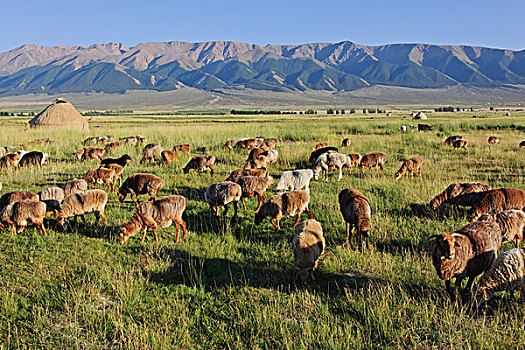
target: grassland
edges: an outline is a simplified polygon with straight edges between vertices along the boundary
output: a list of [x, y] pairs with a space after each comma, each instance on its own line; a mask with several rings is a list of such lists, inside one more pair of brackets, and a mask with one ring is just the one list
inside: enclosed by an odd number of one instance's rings
[[[0, 232], [0, 349], [55, 348], [191, 349], [357, 348], [520, 348], [525, 341], [525, 308], [508, 293], [498, 294], [485, 311], [474, 311], [458, 302], [451, 302], [431, 265], [429, 235], [453, 230], [467, 223], [464, 209], [446, 210], [446, 215], [427, 216], [421, 207], [453, 181], [481, 181], [496, 187], [509, 186], [525, 189], [524, 157], [517, 145], [525, 136], [525, 113], [508, 118], [493, 113], [474, 119], [468, 113], [449, 116], [432, 115], [428, 123], [435, 126], [434, 132], [401, 134], [398, 127], [416, 123], [398, 116], [268, 116], [181, 116], [99, 117], [92, 127], [91, 135], [112, 134], [119, 137], [140, 134], [168, 148], [177, 143], [190, 143], [195, 147], [206, 146], [218, 159], [216, 174], [182, 174], [185, 159], [169, 168], [139, 165], [140, 149], [130, 147], [124, 150], [135, 159], [124, 175], [139, 172], [156, 173], [166, 181], [160, 195], [182, 194], [188, 201], [184, 218], [188, 224], [189, 238], [175, 245], [175, 227], [159, 230], [159, 244], [149, 235], [141, 246], [139, 237], [132, 237], [128, 245], [120, 246], [114, 236], [120, 224], [130, 217], [134, 208], [130, 200], [120, 204], [113, 192], [107, 207], [108, 227], [94, 226], [94, 217], [88, 217], [88, 225], [69, 232], [56, 231], [51, 221], [47, 237], [42, 237], [32, 227], [12, 238], [7, 230]], [[229, 138], [261, 135], [279, 139], [280, 161], [269, 172], [277, 179], [282, 170], [304, 167], [315, 142], [325, 141], [338, 146], [343, 138], [350, 137], [353, 145], [345, 153], [383, 151], [390, 156], [383, 174], [375, 170], [363, 176], [355, 170], [337, 183], [335, 173], [328, 182], [312, 182], [310, 210], [323, 227], [328, 245], [316, 273], [316, 281], [305, 288], [296, 281], [290, 244], [293, 234], [291, 218], [281, 220], [281, 229], [276, 231], [267, 220], [259, 227], [252, 223], [257, 200], [247, 200], [248, 208], [235, 220], [213, 217], [203, 198], [204, 190], [210, 183], [220, 181], [242, 164], [247, 154], [221, 150], [222, 143]], [[0, 119], [0, 145], [17, 144], [41, 137], [57, 138], [58, 145], [42, 147], [53, 158], [44, 169], [22, 169], [17, 173], [2, 171], [3, 192], [25, 189], [36, 191], [82, 175], [97, 164], [73, 162], [73, 154], [87, 135], [72, 131], [26, 130], [22, 119]], [[346, 186], [360, 189], [371, 201], [373, 216], [370, 246], [345, 246], [344, 224], [337, 205], [337, 193]], [[423, 176], [395, 181], [393, 175], [404, 158], [418, 155], [425, 158]], [[454, 151], [441, 144], [446, 136], [458, 133], [473, 143], [471, 149]], [[501, 136], [503, 143], [490, 149], [486, 141], [489, 135]]]

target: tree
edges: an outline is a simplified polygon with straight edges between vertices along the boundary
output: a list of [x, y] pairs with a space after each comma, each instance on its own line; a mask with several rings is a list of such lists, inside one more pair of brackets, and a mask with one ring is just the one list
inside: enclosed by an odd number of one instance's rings
[[489, 109], [491, 111], [495, 110], [493, 109], [495, 108], [491, 106]]
[[327, 114], [334, 114], [334, 110], [330, 108], [327, 110]]
[[351, 109], [350, 110], [350, 114], [355, 114], [355, 109], [353, 108]]
[[341, 109], [340, 114], [343, 115], [345, 114], [345, 110], [343, 109]]
[[367, 110], [365, 109], [363, 109], [363, 114], [366, 114], [367, 112]]

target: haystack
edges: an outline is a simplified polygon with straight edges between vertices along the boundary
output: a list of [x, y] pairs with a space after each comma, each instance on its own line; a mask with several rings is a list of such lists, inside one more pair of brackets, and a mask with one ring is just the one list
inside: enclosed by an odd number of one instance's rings
[[86, 131], [89, 131], [88, 123], [75, 108], [72, 104], [65, 99], [61, 98], [58, 98], [35, 117], [29, 121], [30, 127], [54, 127], [78, 129]]
[[418, 112], [414, 117], [413, 119], [425, 120], [429, 118], [422, 112]]

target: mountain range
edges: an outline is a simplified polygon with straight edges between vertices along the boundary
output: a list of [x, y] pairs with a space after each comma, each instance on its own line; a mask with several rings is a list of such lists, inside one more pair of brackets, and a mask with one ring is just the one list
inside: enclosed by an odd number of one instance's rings
[[351, 91], [376, 85], [428, 89], [447, 88], [460, 85], [486, 88], [511, 87], [525, 83], [525, 50], [518, 51], [468, 46], [454, 46], [419, 44], [395, 44], [379, 46], [364, 46], [347, 41], [336, 43], [316, 43], [297, 45], [260, 45], [234, 42], [218, 41], [195, 43], [174, 41], [145, 43], [130, 47], [114, 43], [85, 46], [40, 46], [28, 44], [0, 54], [0, 96], [46, 93], [50, 94], [91, 92], [120, 93], [133, 90], [171, 91], [186, 87], [207, 91], [238, 90], [248, 89], [281, 92], [306, 91], [313, 90], [339, 92]]

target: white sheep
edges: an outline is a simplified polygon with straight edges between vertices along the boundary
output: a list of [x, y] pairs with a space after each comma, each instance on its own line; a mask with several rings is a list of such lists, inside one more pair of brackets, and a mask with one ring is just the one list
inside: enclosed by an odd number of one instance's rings
[[335, 167], [339, 169], [338, 181], [342, 180], [342, 168], [346, 166], [346, 167], [351, 168], [351, 159], [347, 155], [339, 153], [324, 153], [318, 157], [315, 163], [314, 168], [314, 176], [315, 180], [318, 180], [319, 174], [322, 170], [325, 176], [325, 180], [328, 181], [328, 169]]
[[58, 217], [58, 223], [63, 229], [64, 227], [65, 220], [71, 217], [75, 217], [75, 222], [77, 215], [81, 217], [84, 225], [86, 222], [83, 214], [92, 213], [96, 216], [96, 220], [95, 224], [98, 224], [99, 218], [101, 218], [105, 226], [107, 226], [107, 221], [104, 212], [108, 197], [106, 191], [95, 189], [74, 194], [66, 197], [63, 202]]
[[314, 171], [311, 169], [296, 169], [298, 170], [284, 171], [282, 174], [276, 186], [275, 194], [278, 194], [284, 191], [290, 190], [291, 191], [304, 189], [309, 194], [309, 185], [311, 180], [314, 175]]
[[65, 197], [65, 194], [63, 189], [58, 187], [51, 187], [43, 190], [38, 193], [38, 194], [40, 201], [51, 200], [55, 200], [59, 202], [62, 202]]

